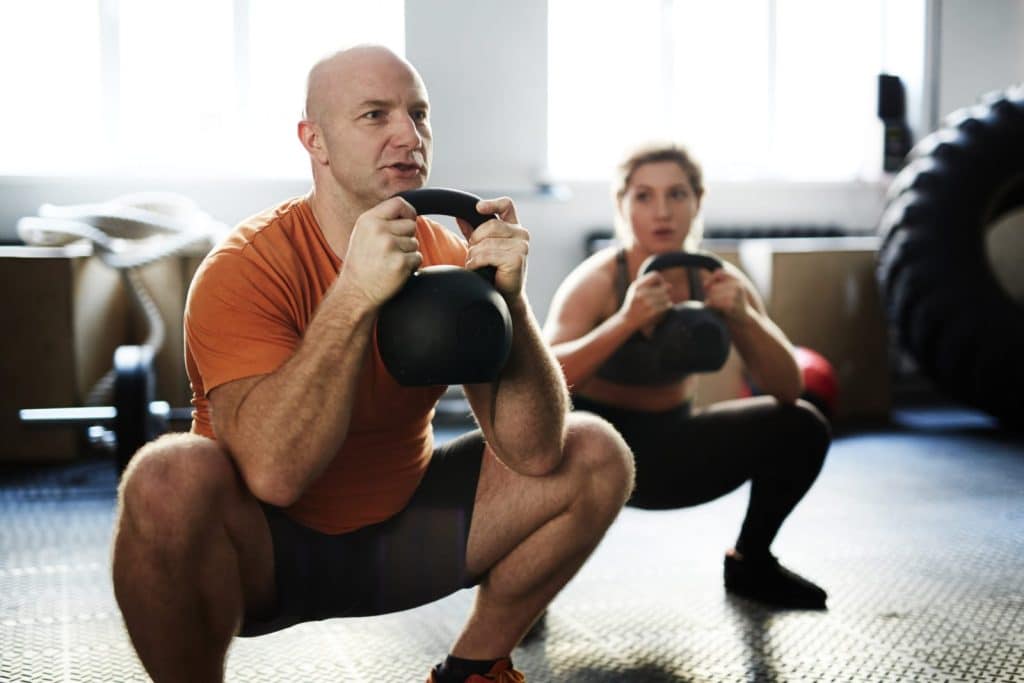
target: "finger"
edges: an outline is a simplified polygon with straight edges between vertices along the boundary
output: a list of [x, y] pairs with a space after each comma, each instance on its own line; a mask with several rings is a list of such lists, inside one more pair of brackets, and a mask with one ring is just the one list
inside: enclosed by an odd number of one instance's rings
[[393, 235], [401, 237], [411, 237], [415, 235], [416, 231], [416, 220], [405, 218], [388, 220], [386, 224], [386, 229]]
[[411, 204], [401, 197], [396, 196], [388, 199], [382, 202], [369, 211], [374, 215], [388, 219], [400, 218], [415, 219], [418, 214]]
[[505, 269], [512, 268], [517, 269], [523, 267], [528, 253], [528, 244], [523, 242], [508, 240], [491, 240], [471, 246], [466, 263], [467, 267], [476, 268], [491, 265]]
[[414, 237], [395, 236], [394, 243], [400, 251], [408, 253], [418, 251], [418, 240]]
[[496, 214], [503, 220], [510, 223], [518, 223], [517, 213], [513, 201], [508, 197], [499, 197], [492, 199], [483, 199], [477, 203], [476, 208], [477, 212], [483, 214]]
[[705, 281], [705, 286], [710, 287], [718, 284], [729, 279], [731, 276], [721, 268], [710, 273]]
[[474, 230], [469, 242], [478, 244], [487, 241], [517, 242], [528, 243], [530, 238], [530, 232], [519, 225], [507, 223], [499, 219], [494, 219], [484, 223]]
[[401, 252], [395, 255], [392, 261], [396, 268], [408, 275], [416, 271], [422, 263], [423, 259], [422, 254], [417, 251], [412, 252]]

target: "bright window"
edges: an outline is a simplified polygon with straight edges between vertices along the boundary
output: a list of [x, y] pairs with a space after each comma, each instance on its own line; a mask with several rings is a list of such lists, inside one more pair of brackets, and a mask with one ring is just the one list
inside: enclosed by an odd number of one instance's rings
[[898, 73], [913, 93], [923, 72], [924, 0], [636, 0], [602, 3], [585, 0], [549, 0], [549, 173], [554, 179], [605, 180], [626, 149], [648, 139], [674, 139], [686, 143], [700, 158], [709, 177], [727, 180], [779, 179], [805, 181], [843, 181], [878, 177], [882, 140], [876, 113], [877, 76], [882, 72]]
[[294, 133], [302, 111], [306, 71], [320, 57], [349, 43], [379, 42], [404, 55], [404, 0], [377, 0], [371, 4], [354, 0], [92, 0], [35, 0], [4, 5], [0, 16], [0, 86], [6, 104], [0, 110], [0, 175], [126, 174], [130, 175], [308, 177], [308, 161]]

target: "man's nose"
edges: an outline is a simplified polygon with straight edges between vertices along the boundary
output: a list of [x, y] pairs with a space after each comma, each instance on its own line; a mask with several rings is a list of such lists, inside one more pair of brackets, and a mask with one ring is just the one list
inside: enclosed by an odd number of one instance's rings
[[421, 146], [423, 138], [419, 130], [417, 123], [413, 117], [406, 115], [397, 117], [396, 126], [393, 137], [394, 145], [402, 147], [417, 148]]

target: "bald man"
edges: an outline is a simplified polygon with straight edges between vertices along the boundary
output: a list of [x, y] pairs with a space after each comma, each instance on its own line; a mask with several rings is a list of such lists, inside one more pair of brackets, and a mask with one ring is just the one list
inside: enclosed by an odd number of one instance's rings
[[[186, 359], [195, 408], [191, 433], [164, 436], [141, 449], [123, 475], [113, 552], [114, 590], [134, 647], [154, 681], [221, 681], [230, 641], [317, 619], [380, 614], [415, 607], [469, 586], [478, 586], [474, 608], [446, 659], [430, 671], [427, 681], [523, 681], [508, 656], [536, 618], [591, 554], [632, 490], [632, 456], [619, 435], [598, 418], [567, 415], [568, 399], [561, 372], [543, 343], [523, 289], [529, 236], [508, 197], [480, 201], [477, 211], [497, 216], [461, 238], [414, 212], [396, 193], [425, 185], [431, 161], [430, 105], [424, 84], [412, 65], [381, 46], [359, 46], [315, 64], [308, 78], [306, 113], [297, 134], [311, 161], [313, 189], [245, 221], [204, 260], [191, 285], [185, 317]], [[463, 387], [479, 428], [435, 448], [430, 421], [443, 387], [399, 387], [380, 362], [372, 333], [377, 312], [416, 268], [440, 263], [497, 269], [495, 284], [511, 310], [515, 335], [509, 360], [498, 382]]]

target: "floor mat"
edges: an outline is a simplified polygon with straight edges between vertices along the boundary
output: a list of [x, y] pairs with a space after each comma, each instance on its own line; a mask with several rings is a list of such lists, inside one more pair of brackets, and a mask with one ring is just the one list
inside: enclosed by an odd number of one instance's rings
[[[785, 564], [821, 583], [831, 594], [826, 612], [772, 611], [725, 594], [721, 585], [722, 554], [734, 539], [746, 504], [747, 488], [698, 508], [664, 512], [625, 509], [590, 561], [551, 605], [542, 637], [516, 649], [512, 657], [531, 682], [796, 681], [1024, 681], [1024, 446], [987, 424], [911, 416], [886, 428], [839, 435], [818, 482], [784, 527], [773, 549]], [[42, 469], [10, 468], [0, 471], [0, 681], [148, 681], [132, 650], [112, 595], [108, 560], [116, 479], [112, 463], [97, 461]], [[228, 681], [422, 681], [453, 640], [470, 606], [472, 591], [463, 591], [429, 606], [382, 617], [310, 623], [264, 637], [236, 641], [228, 655]]]

